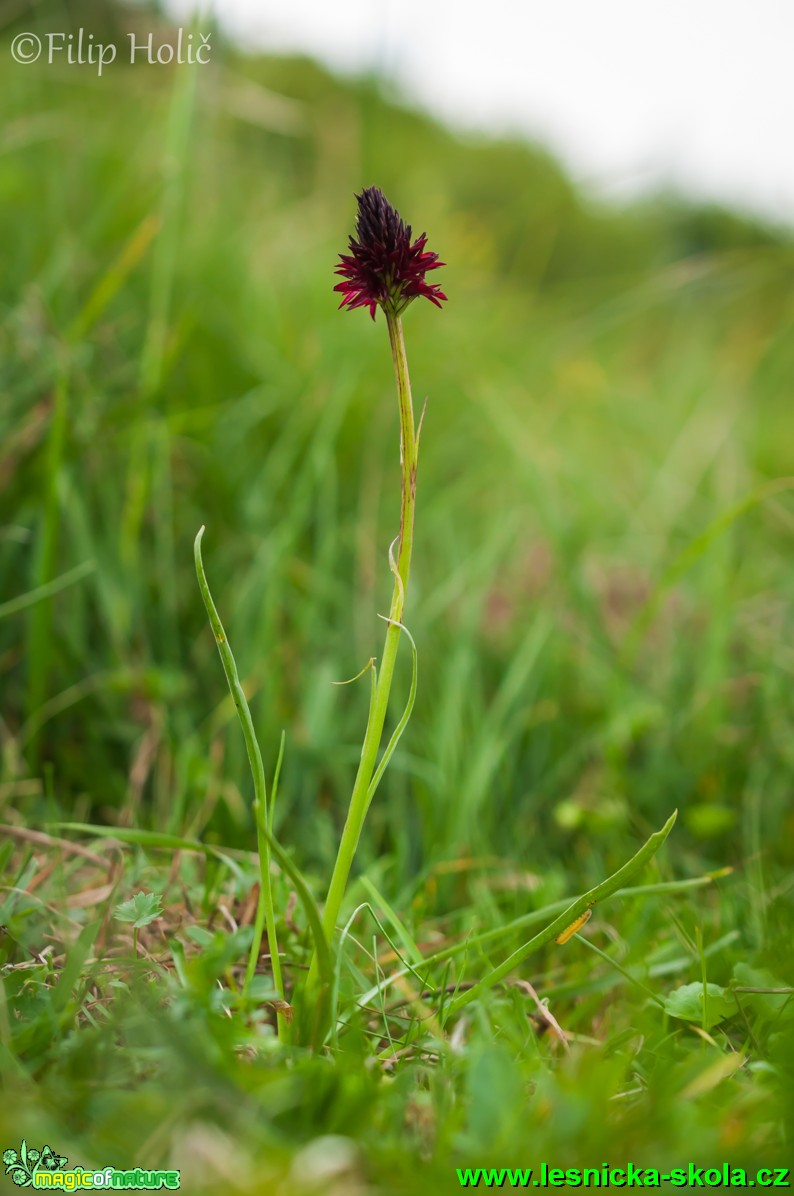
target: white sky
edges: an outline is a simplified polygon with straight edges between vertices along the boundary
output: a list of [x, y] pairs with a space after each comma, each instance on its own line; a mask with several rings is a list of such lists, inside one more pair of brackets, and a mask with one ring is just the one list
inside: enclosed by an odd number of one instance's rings
[[[378, 66], [433, 111], [456, 125], [527, 131], [556, 150], [577, 177], [605, 196], [623, 196], [668, 182], [695, 195], [721, 199], [794, 223], [794, 0], [480, 0], [282, 0], [215, 0], [214, 12], [241, 45], [273, 51], [302, 49], [345, 71]], [[170, 0], [172, 13], [186, 14], [193, 0]]]

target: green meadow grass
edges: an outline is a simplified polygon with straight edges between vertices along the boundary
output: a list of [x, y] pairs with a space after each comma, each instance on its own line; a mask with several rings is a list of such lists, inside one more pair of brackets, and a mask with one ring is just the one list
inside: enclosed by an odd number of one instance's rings
[[[727, 213], [664, 199], [613, 212], [581, 197], [547, 155], [518, 143], [460, 138], [391, 101], [376, 82], [337, 82], [307, 62], [243, 60], [220, 47], [204, 71], [14, 67], [6, 49], [1, 50], [0, 208], [5, 260], [0, 282], [0, 824], [0, 1077], [2, 1149], [49, 1145], [73, 1166], [180, 1167], [185, 1192], [454, 1192], [457, 1167], [761, 1165], [790, 1160], [794, 1099], [792, 893], [792, 374], [791, 236]], [[444, 258], [445, 311], [415, 303], [404, 318], [416, 405], [427, 397], [407, 625], [418, 647], [418, 692], [412, 718], [371, 808], [342, 919], [350, 928], [334, 946], [334, 1028], [323, 1051], [277, 1045], [267, 941], [248, 992], [243, 992], [259, 876], [247, 756], [194, 575], [192, 540], [204, 524], [204, 563], [252, 712], [270, 784], [285, 731], [275, 833], [319, 903], [327, 886], [366, 723], [368, 680], [338, 688], [379, 652], [391, 585], [387, 554], [399, 512], [398, 422], [385, 325], [335, 310], [333, 266], [353, 226], [353, 190], [375, 182]], [[619, 868], [678, 808], [678, 822], [652, 863], [565, 945], [546, 944], [508, 978], [465, 1005], [459, 999], [582, 894]], [[289, 874], [273, 868], [279, 945], [288, 989], [303, 982], [312, 952], [306, 914]], [[139, 928], [113, 912], [140, 892], [160, 896]], [[392, 727], [412, 682], [407, 644], [393, 692]]]

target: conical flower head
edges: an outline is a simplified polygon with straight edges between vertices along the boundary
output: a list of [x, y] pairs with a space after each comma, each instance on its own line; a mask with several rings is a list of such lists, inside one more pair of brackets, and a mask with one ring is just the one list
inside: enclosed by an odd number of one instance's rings
[[344, 295], [339, 307], [353, 308], [367, 306], [373, 319], [378, 305], [398, 316], [413, 299], [422, 295], [438, 306], [447, 298], [438, 286], [425, 282], [425, 274], [444, 265], [436, 254], [426, 250], [426, 233], [411, 243], [411, 225], [406, 226], [396, 209], [391, 205], [379, 188], [369, 187], [358, 196], [357, 239], [351, 236], [349, 240], [349, 254], [342, 254], [335, 272], [344, 279], [333, 288]]

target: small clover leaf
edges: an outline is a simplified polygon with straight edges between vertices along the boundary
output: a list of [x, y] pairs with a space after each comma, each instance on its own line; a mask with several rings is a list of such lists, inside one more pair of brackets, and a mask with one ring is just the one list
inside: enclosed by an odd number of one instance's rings
[[133, 924], [134, 929], [139, 929], [149, 924], [163, 913], [160, 894], [140, 892], [137, 893], [130, 899], [116, 906], [113, 914], [116, 920]]

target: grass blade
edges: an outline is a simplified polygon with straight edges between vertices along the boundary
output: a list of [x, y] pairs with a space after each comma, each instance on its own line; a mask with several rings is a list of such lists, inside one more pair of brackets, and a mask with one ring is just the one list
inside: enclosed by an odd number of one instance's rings
[[461, 993], [449, 1004], [448, 1014], [454, 1016], [464, 1007], [506, 977], [529, 956], [563, 932], [577, 919], [596, 903], [612, 895], [653, 857], [666, 840], [677, 818], [676, 809], [661, 829], [653, 834], [633, 857], [610, 877], [571, 903], [553, 922], [514, 952], [500, 965], [467, 991]]

